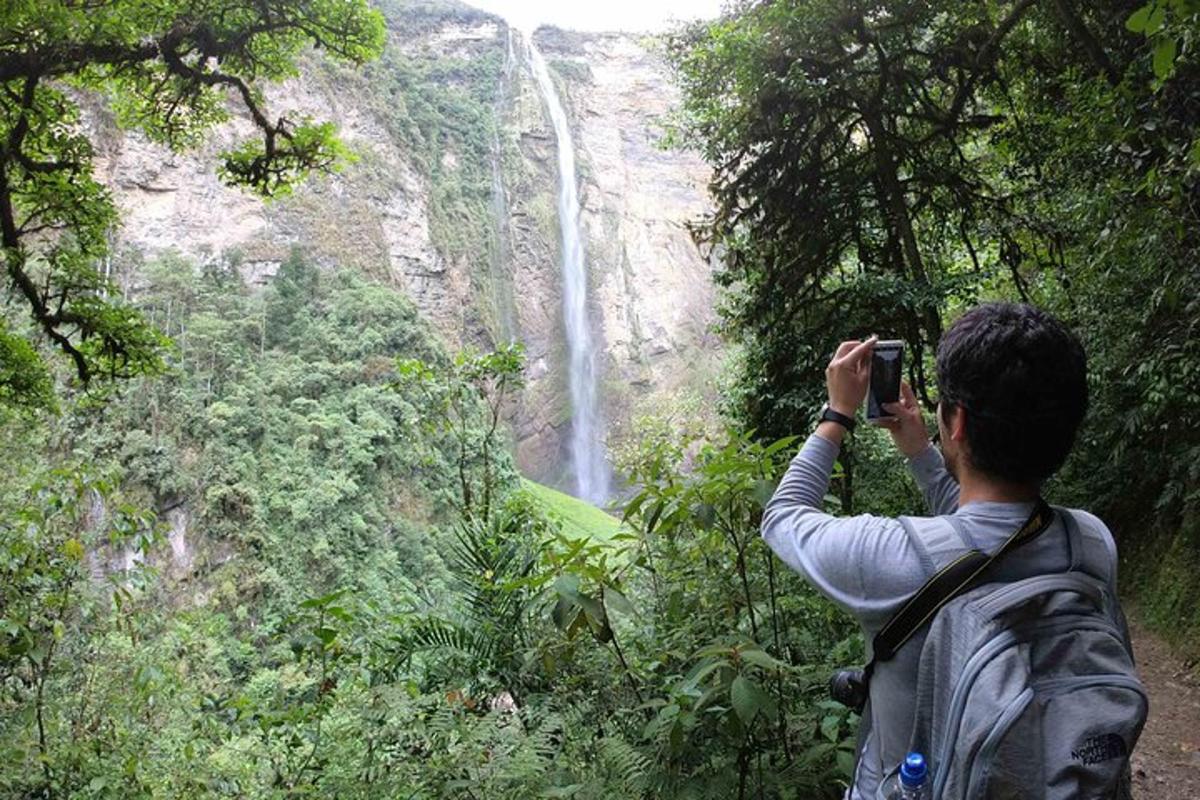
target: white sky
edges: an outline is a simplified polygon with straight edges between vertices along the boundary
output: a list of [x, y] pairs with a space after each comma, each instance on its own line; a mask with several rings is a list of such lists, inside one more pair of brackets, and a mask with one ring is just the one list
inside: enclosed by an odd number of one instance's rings
[[512, 25], [520, 29], [532, 29], [543, 23], [574, 30], [651, 32], [663, 29], [673, 21], [717, 17], [722, 0], [466, 0], [469, 4], [504, 17]]

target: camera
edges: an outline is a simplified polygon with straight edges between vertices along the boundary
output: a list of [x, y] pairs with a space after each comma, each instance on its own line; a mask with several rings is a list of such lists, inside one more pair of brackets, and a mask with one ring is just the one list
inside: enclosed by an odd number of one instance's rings
[[882, 420], [893, 419], [892, 415], [881, 407], [887, 403], [896, 403], [899, 399], [903, 360], [903, 342], [899, 340], [885, 340], [876, 342], [872, 352], [870, 386], [866, 398], [866, 411], [865, 416], [868, 423], [879, 424]]
[[851, 709], [856, 713], [861, 715], [865, 706], [868, 696], [868, 685], [864, 670], [860, 669], [842, 669], [833, 673], [829, 682], [830, 695], [833, 700]]

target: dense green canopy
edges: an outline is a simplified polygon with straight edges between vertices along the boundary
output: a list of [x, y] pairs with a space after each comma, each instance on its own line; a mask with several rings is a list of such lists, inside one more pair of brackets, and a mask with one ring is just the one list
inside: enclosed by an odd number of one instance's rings
[[[158, 369], [162, 339], [135, 310], [116, 301], [100, 266], [118, 218], [109, 193], [93, 176], [93, 146], [79, 105], [82, 94], [97, 93], [109, 102], [119, 122], [177, 150], [197, 144], [207, 130], [231, 116], [230, 100], [253, 122], [256, 135], [223, 155], [220, 170], [225, 181], [265, 196], [280, 194], [307, 171], [333, 169], [344, 156], [332, 123], [270, 116], [260, 85], [295, 75], [298, 55], [313, 46], [334, 58], [358, 64], [378, 55], [383, 43], [383, 19], [362, 0], [277, 0], [250, 2], [211, 0], [18, 0], [4, 4], [0, 28], [0, 238], [9, 290], [27, 305], [38, 333], [71, 358], [78, 379], [86, 385], [94, 376], [127, 376]], [[21, 339], [24, 334], [0, 320], [0, 399], [17, 404], [47, 405], [52, 401], [46, 366]]]
[[985, 299], [1024, 299], [1051, 308], [1082, 334], [1090, 356], [1094, 410], [1075, 463], [1077, 495], [1103, 509], [1165, 507], [1177, 514], [1196, 499], [1197, 430], [1192, 421], [1200, 400], [1196, 350], [1200, 145], [1195, 133], [1200, 80], [1195, 44], [1200, 25], [1196, 4], [1176, 1], [1079, 3], [1072, 0], [850, 3], [835, 0], [745, 3], [719, 22], [692, 27], [674, 36], [669, 47], [685, 93], [674, 136], [699, 150], [713, 166], [715, 210], [698, 228], [698, 237], [722, 255], [726, 330], [746, 348], [734, 410], [763, 436], [778, 436], [804, 428], [819, 403], [824, 365], [838, 340], [875, 332], [903, 337], [909, 344], [911, 382], [928, 403], [935, 394], [926, 374], [943, 325], [963, 307]]

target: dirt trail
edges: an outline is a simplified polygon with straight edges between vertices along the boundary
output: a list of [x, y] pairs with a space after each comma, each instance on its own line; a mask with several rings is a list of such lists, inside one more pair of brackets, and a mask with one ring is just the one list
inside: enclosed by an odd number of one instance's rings
[[1197, 800], [1200, 796], [1200, 682], [1190, 675], [1180, 659], [1172, 654], [1164, 641], [1131, 618], [1131, 632], [1140, 674], [1149, 691], [1151, 707], [1149, 718], [1132, 758], [1134, 797], [1138, 800]]

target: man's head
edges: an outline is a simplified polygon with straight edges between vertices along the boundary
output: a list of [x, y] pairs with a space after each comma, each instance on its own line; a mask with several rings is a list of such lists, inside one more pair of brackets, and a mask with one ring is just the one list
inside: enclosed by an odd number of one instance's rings
[[1039, 486], [1061, 466], [1069, 452], [1087, 407], [1086, 360], [1080, 341], [1052, 316], [1027, 304], [995, 303], [980, 306], [963, 315], [943, 336], [938, 347], [936, 365], [940, 396], [938, 423], [948, 468], [958, 478], [967, 467], [984, 477], [1014, 485]]

